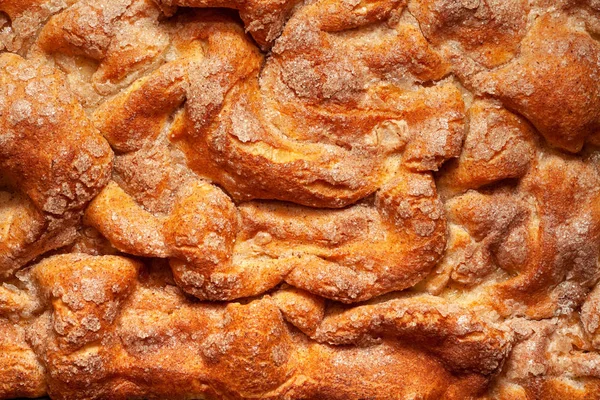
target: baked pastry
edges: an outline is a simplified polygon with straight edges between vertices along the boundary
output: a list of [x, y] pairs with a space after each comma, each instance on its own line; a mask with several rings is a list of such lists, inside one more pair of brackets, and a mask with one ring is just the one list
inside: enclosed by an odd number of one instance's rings
[[600, 399], [600, 144], [600, 2], [583, 0], [0, 0], [0, 399], [46, 396], [64, 399]]

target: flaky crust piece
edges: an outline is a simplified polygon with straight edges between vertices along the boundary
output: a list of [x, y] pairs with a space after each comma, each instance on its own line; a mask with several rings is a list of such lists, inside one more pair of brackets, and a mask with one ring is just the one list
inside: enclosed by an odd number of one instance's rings
[[600, 399], [600, 395], [600, 181], [600, 3], [589, 0], [0, 0], [0, 399], [45, 396], [60, 399]]

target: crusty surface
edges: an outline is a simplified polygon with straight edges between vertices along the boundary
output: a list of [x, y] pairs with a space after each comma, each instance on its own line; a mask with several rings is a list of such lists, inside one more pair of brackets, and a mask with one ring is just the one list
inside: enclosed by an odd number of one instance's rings
[[14, 188], [15, 192], [0, 191], [1, 212], [3, 217], [0, 221], [0, 277], [9, 276], [22, 266], [44, 252], [66, 245], [74, 239], [75, 229], [87, 204], [107, 182], [110, 176], [113, 154], [107, 142], [98, 132], [86, 115], [82, 107], [68, 89], [64, 76], [52, 66], [40, 61], [28, 61], [13, 53], [0, 53], [0, 60], [0, 145], [0, 187]]
[[591, 0], [0, 0], [0, 399], [48, 396], [54, 399], [568, 399], [600, 399], [600, 17], [600, 3]]

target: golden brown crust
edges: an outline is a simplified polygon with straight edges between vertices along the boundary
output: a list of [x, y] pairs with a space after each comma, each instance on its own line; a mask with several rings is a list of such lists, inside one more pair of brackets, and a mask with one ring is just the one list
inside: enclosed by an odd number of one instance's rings
[[[478, 394], [510, 348], [510, 335], [470, 312], [433, 297], [409, 297], [356, 308], [324, 316], [310, 339], [288, 328], [279, 309], [281, 294], [242, 303], [216, 304], [188, 302], [179, 289], [151, 270], [140, 271], [145, 278], [137, 278], [140, 264], [122, 257], [100, 257], [72, 254], [48, 258], [28, 271], [23, 278], [44, 301], [37, 320], [24, 328], [32, 347], [26, 346], [22, 351], [35, 351], [43, 365], [26, 366], [29, 372], [49, 370], [47, 378], [48, 392], [54, 398], [145, 398], [204, 396], [222, 398], [314, 398], [343, 399], [353, 387], [366, 396], [404, 398], [411, 393], [426, 398], [460, 398], [458, 394]], [[414, 381], [397, 381], [394, 376], [407, 368], [418, 368]], [[11, 346], [18, 346], [19, 337], [6, 336], [1, 340]], [[336, 348], [340, 344], [352, 344], [356, 347]], [[360, 385], [365, 376], [370, 377], [367, 385]], [[376, 379], [378, 374], [384, 377], [383, 381]], [[18, 382], [14, 375], [9, 382]]]
[[260, 294], [285, 280], [294, 286], [325, 297], [345, 302], [363, 301], [384, 293], [412, 286], [427, 274], [441, 255], [445, 242], [446, 223], [430, 176], [419, 173], [410, 173], [403, 171], [378, 193], [373, 204], [361, 204], [342, 210], [312, 210], [298, 206], [253, 202], [239, 205], [239, 215], [232, 202], [218, 189], [205, 183], [191, 183], [181, 188], [168, 216], [153, 215], [146, 211], [114, 183], [109, 184], [91, 204], [86, 213], [85, 221], [105, 235], [117, 249], [133, 254], [149, 257], [170, 257], [175, 280], [187, 292], [201, 299], [228, 300]]
[[114, 91], [125, 78], [133, 79], [136, 72], [142, 72], [161, 56], [168, 43], [164, 28], [159, 25], [157, 20], [161, 15], [157, 6], [151, 1], [116, 0], [105, 4], [92, 1], [79, 1], [63, 12], [51, 18], [40, 33], [37, 44], [48, 54], [78, 55], [99, 63], [98, 67], [91, 77], [91, 84], [100, 94], [108, 94]]
[[[600, 67], [597, 62], [600, 51], [600, 45], [586, 32], [581, 30], [576, 21], [563, 16], [557, 17], [545, 15], [538, 18], [521, 45], [521, 54], [511, 62], [497, 70], [481, 76], [479, 85], [484, 93], [489, 94], [500, 99], [509, 107], [524, 115], [531, 121], [550, 144], [572, 152], [579, 152], [589, 135], [596, 134], [600, 128], [600, 94], [597, 83], [600, 75]], [[544, 68], [535, 68], [538, 62], [543, 62]]]
[[472, 286], [486, 281], [500, 268], [510, 275], [501, 279], [492, 279], [485, 285], [491, 296], [488, 301], [502, 314], [525, 314], [534, 318], [547, 318], [557, 315], [570, 313], [581, 305], [587, 293], [597, 280], [598, 268], [600, 224], [599, 212], [600, 196], [600, 178], [597, 167], [592, 161], [549, 155], [539, 156], [521, 183], [518, 191], [508, 188], [491, 194], [469, 191], [447, 202], [451, 224], [455, 229], [468, 231], [469, 240], [457, 242], [455, 252], [464, 256], [454, 260], [451, 279], [463, 285]]
[[0, 256], [0, 276], [8, 276], [34, 258], [49, 250], [66, 245], [74, 238], [76, 225], [85, 206], [107, 182], [110, 175], [113, 154], [105, 140], [100, 136], [68, 89], [63, 76], [51, 66], [40, 61], [27, 61], [12, 53], [1, 53], [0, 58], [0, 78], [2, 94], [0, 102], [0, 128], [2, 132], [0, 152], [1, 186], [15, 188], [16, 194], [2, 193], [1, 199], [3, 212], [6, 216], [0, 223], [2, 228], [0, 249], [4, 250]]
[[439, 185], [443, 190], [454, 193], [469, 189], [475, 189], [508, 179], [522, 178], [526, 173], [535, 154], [535, 135], [528, 123], [521, 118], [505, 109], [500, 105], [486, 100], [476, 100], [469, 109], [469, 129], [464, 142], [462, 153], [458, 159], [449, 163], [439, 181]]
[[23, 328], [14, 324], [10, 321], [0, 320], [0, 332], [2, 339], [0, 342], [0, 364], [2, 367], [0, 371], [0, 394], [5, 398], [34, 397], [39, 397], [45, 395], [47, 391], [46, 382], [45, 371], [44, 367], [40, 364], [35, 354], [25, 340], [25, 332]]
[[48, 395], [54, 399], [432, 399], [517, 399], [598, 398], [600, 389], [600, 264], [600, 46], [600, 7], [595, 0], [106, 0], [0, 0], [0, 399]]
[[35, 38], [41, 28], [48, 18], [76, 2], [76, 0], [10, 0], [0, 2], [0, 51], [8, 51], [21, 54], [25, 54], [34, 43]]
[[247, 30], [264, 50], [268, 49], [272, 43], [280, 34], [287, 19], [290, 15], [293, 9], [301, 0], [231, 0], [156, 0], [158, 4], [171, 10], [175, 7], [179, 6], [183, 7], [208, 8], [219, 7], [230, 8], [238, 10]]
[[512, 399], [525, 399], [529, 398], [542, 399], [570, 398], [577, 399], [598, 399], [599, 372], [600, 360], [597, 353], [593, 352], [591, 344], [582, 328], [577, 314], [567, 317], [536, 321], [516, 319], [511, 322], [511, 327], [519, 337], [518, 342], [507, 361], [505, 372], [496, 379], [487, 398]]

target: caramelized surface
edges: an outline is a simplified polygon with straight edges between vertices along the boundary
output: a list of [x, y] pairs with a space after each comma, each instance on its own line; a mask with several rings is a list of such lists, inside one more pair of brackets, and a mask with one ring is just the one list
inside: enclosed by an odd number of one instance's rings
[[250, 0], [0, 0], [0, 399], [49, 395], [52, 399], [515, 399], [600, 398], [600, 173], [600, 6], [593, 0]]

